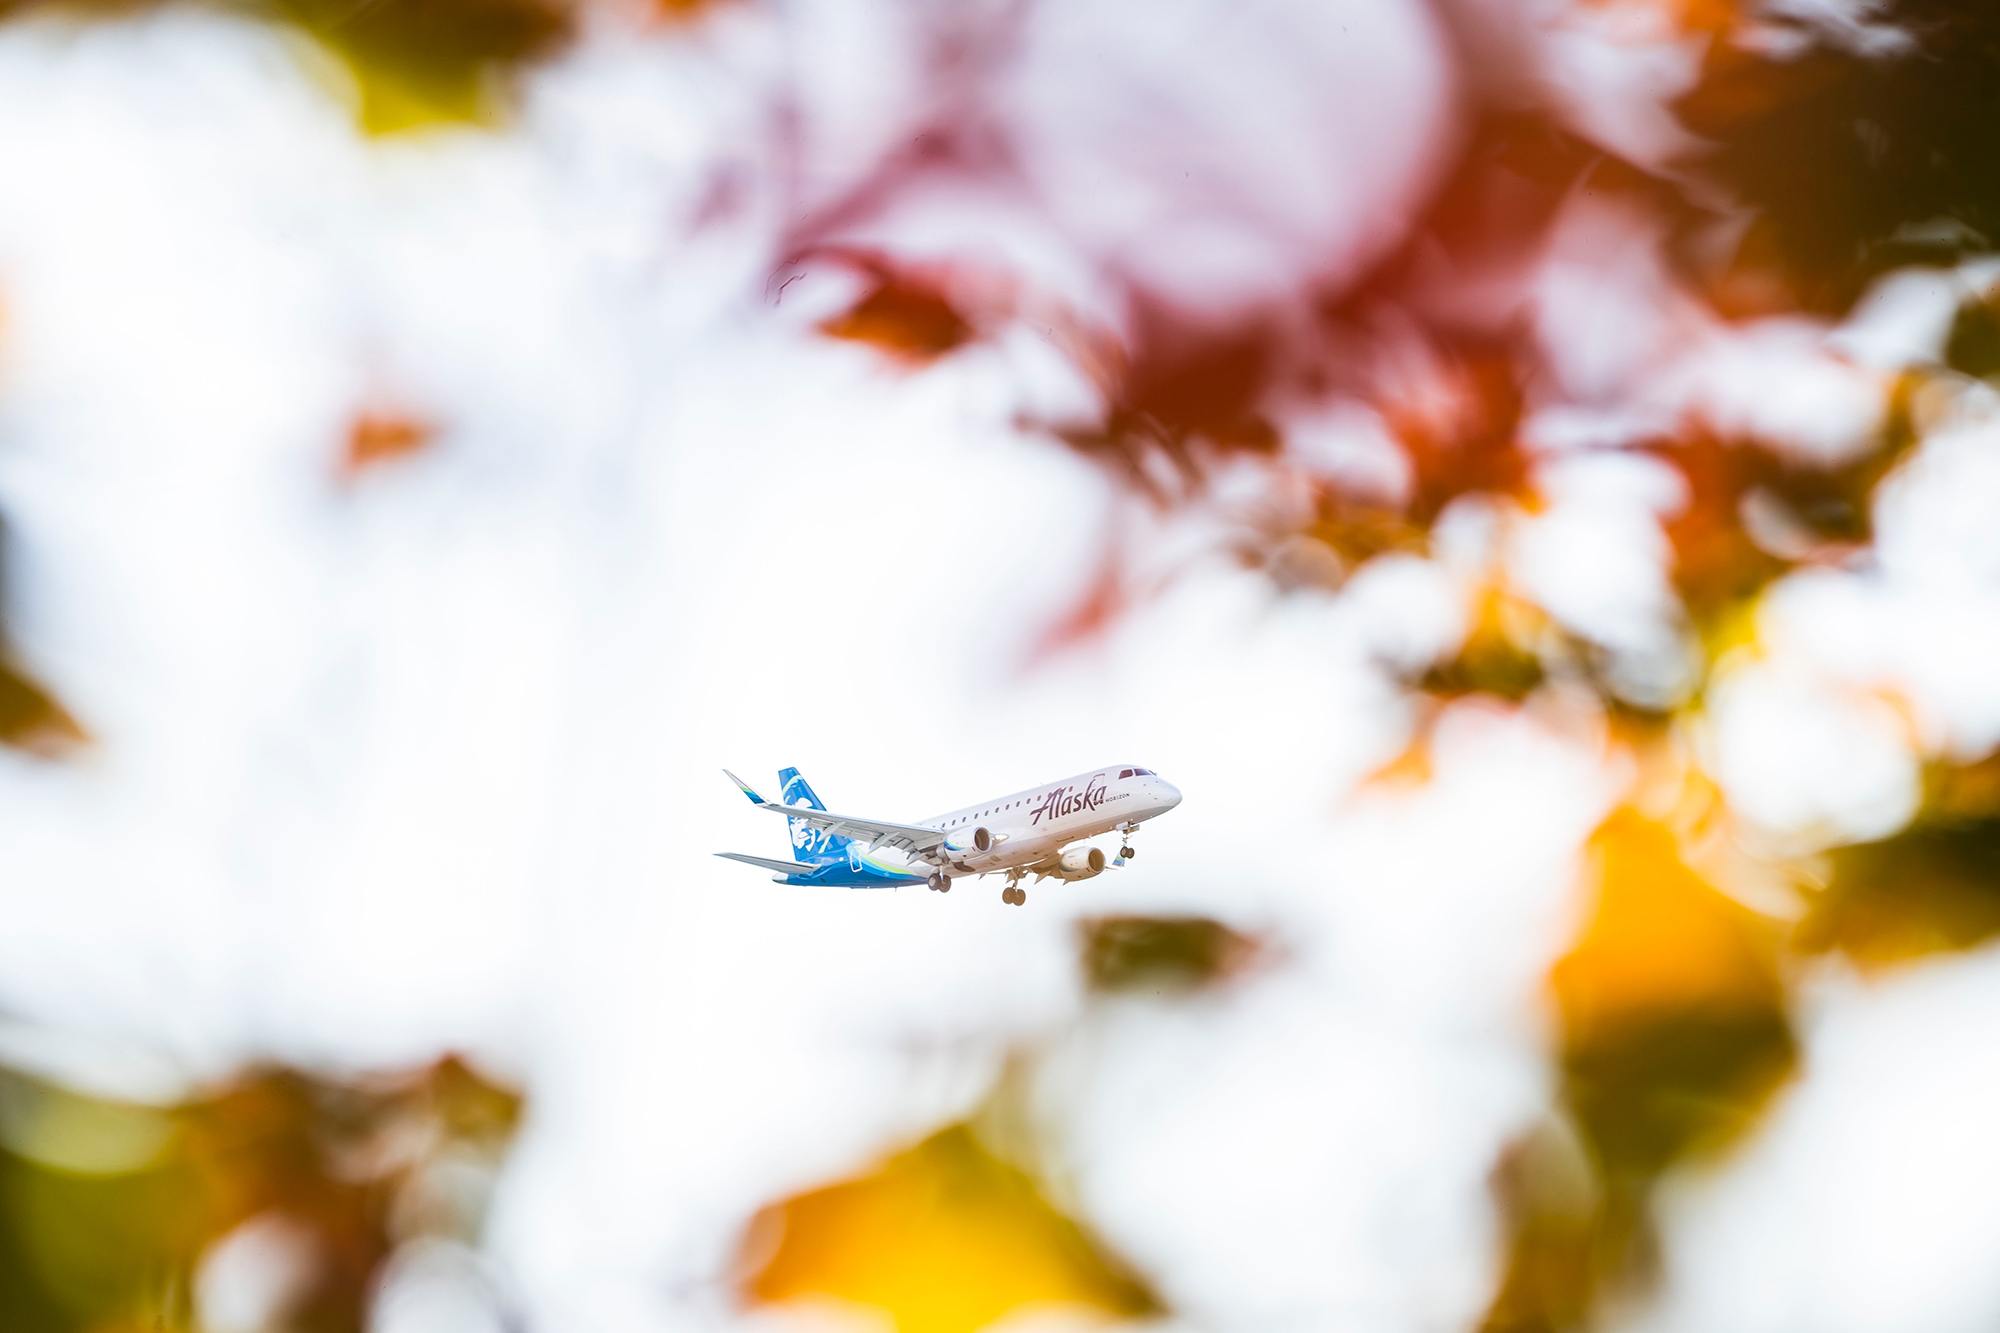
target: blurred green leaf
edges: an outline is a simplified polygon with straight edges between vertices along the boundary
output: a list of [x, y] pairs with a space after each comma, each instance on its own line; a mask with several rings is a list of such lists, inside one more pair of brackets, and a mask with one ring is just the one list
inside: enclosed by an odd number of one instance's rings
[[1804, 952], [1840, 951], [1867, 965], [1889, 964], [1940, 951], [1968, 948], [2000, 934], [2000, 755], [1971, 766], [1938, 765], [1927, 775], [1926, 796], [1917, 818], [1906, 829], [1884, 840], [1836, 849], [1830, 856], [1831, 876], [1796, 933], [1795, 945]]
[[1084, 919], [1078, 924], [1081, 962], [1086, 983], [1092, 990], [1109, 993], [1140, 991], [1192, 991], [1225, 979], [1237, 972], [1260, 951], [1257, 942], [1212, 919], [1192, 916], [1168, 917], [1125, 915]]

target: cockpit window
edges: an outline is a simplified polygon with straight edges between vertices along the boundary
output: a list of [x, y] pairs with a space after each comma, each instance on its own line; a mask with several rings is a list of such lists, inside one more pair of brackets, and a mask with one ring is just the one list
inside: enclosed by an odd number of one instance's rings
[[1119, 778], [1124, 779], [1132, 777], [1134, 775], [1134, 771], [1130, 769], [1120, 771]]
[[1151, 770], [1140, 768], [1136, 768], [1131, 772], [1135, 776], [1149, 776], [1153, 775]]

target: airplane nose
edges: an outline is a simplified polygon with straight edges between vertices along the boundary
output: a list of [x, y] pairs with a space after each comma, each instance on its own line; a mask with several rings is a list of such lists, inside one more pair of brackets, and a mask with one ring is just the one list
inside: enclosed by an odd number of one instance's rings
[[1178, 806], [1182, 800], [1182, 794], [1179, 789], [1170, 783], [1161, 780], [1159, 785], [1163, 790], [1163, 795], [1165, 799], [1165, 809], [1171, 809]]

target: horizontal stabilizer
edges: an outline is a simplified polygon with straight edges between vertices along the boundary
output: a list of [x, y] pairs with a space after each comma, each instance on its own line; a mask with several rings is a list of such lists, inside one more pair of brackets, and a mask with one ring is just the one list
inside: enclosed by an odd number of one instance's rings
[[808, 876], [825, 867], [735, 853], [716, 853], [719, 857], [757, 866], [783, 874]]

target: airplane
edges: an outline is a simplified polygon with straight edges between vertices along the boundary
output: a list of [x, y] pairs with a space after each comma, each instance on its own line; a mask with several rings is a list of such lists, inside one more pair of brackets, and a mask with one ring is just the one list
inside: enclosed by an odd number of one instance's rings
[[1027, 875], [1071, 881], [1091, 878], [1107, 868], [1103, 849], [1068, 845], [1115, 830], [1123, 836], [1117, 866], [1137, 855], [1130, 844], [1139, 825], [1176, 807], [1183, 799], [1179, 790], [1149, 769], [1128, 764], [1104, 767], [912, 824], [854, 818], [830, 813], [795, 767], [779, 771], [781, 802], [768, 801], [729, 770], [723, 771], [756, 807], [786, 814], [796, 860], [775, 860], [737, 853], [717, 853], [721, 857], [775, 871], [773, 882], [876, 889], [923, 882], [934, 891], [949, 892], [954, 875], [1006, 874], [1002, 901], [1020, 907], [1027, 899], [1019, 881]]

